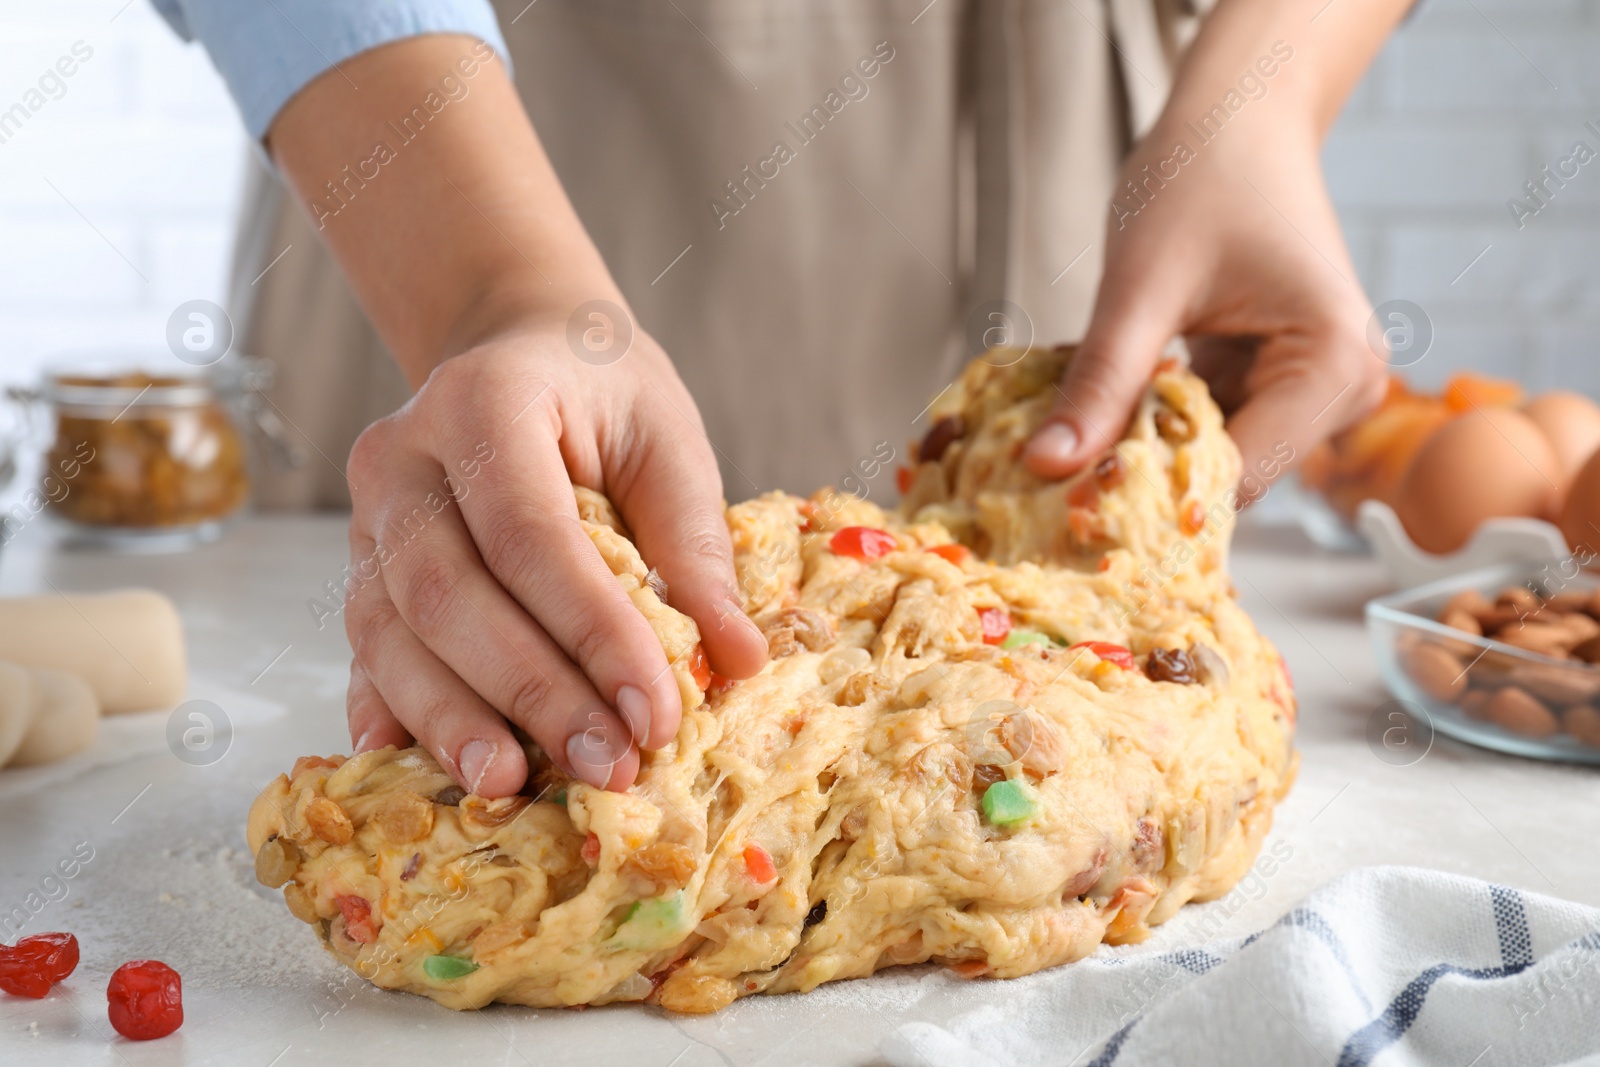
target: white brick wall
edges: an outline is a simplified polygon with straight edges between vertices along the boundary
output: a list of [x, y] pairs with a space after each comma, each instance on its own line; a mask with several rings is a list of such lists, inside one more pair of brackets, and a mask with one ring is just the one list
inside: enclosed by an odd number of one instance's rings
[[124, 345], [141, 350], [163, 349], [166, 318], [175, 305], [196, 297], [221, 301], [246, 149], [245, 139], [223, 85], [200, 48], [181, 43], [145, 0], [7, 0], [0, 8], [0, 112], [13, 105], [80, 39], [94, 52], [69, 79], [63, 97], [48, 101], [0, 149], [0, 383], [32, 381], [40, 364], [59, 352]]
[[[1406, 373], [1421, 384], [1436, 385], [1456, 369], [1467, 367], [1519, 378], [1534, 389], [1562, 385], [1600, 394], [1600, 361], [1595, 358], [1600, 305], [1600, 158], [1588, 165], [1520, 232], [1506, 205], [1544, 165], [1556, 163], [1580, 137], [1600, 153], [1600, 139], [1583, 128], [1586, 120], [1600, 121], [1600, 5], [1591, 0], [1433, 0], [1390, 41], [1329, 138], [1325, 154], [1328, 181], [1364, 282], [1373, 300], [1408, 299], [1425, 308], [1437, 335], [1429, 356]], [[1487, 245], [1491, 249], [1458, 281], [1457, 277]]]

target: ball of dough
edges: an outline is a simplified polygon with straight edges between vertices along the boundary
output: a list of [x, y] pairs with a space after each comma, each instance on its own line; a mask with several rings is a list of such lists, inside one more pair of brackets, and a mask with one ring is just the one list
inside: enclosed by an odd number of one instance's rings
[[88, 747], [97, 736], [100, 711], [94, 692], [84, 680], [75, 674], [47, 669], [33, 669], [28, 671], [32, 681], [33, 699], [32, 722], [10, 761], [10, 766], [28, 766], [57, 761]]
[[135, 589], [103, 594], [74, 594], [0, 599], [0, 659], [30, 668], [47, 668], [76, 674], [89, 684], [105, 714], [171, 707], [182, 701], [187, 687], [183, 632], [177, 611], [169, 599], [155, 591]]
[[0, 662], [0, 767], [4, 766], [13, 756], [23, 741], [31, 725], [33, 714], [33, 681], [26, 670], [13, 664]]

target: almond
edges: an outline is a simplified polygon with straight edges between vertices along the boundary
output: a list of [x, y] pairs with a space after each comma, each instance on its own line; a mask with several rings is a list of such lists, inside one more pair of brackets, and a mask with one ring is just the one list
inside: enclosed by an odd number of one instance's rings
[[1519, 586], [1511, 586], [1502, 590], [1495, 600], [1496, 607], [1511, 607], [1527, 613], [1538, 612], [1543, 605], [1539, 597], [1530, 589]]
[[1466, 675], [1461, 662], [1453, 653], [1437, 644], [1419, 644], [1405, 654], [1403, 662], [1406, 672], [1427, 695], [1437, 700], [1454, 703], [1467, 687]]
[[1489, 718], [1504, 729], [1521, 735], [1538, 738], [1547, 737], [1557, 732], [1559, 725], [1557, 719], [1544, 704], [1524, 690], [1513, 686], [1509, 686], [1495, 693], [1490, 699], [1486, 709]]
[[1483, 630], [1477, 618], [1468, 612], [1457, 610], [1447, 612], [1438, 619], [1444, 625], [1478, 636], [1482, 636]]
[[1546, 601], [1547, 605], [1554, 610], [1563, 614], [1569, 614], [1585, 611], [1591, 601], [1593, 594], [1589, 592], [1575, 592], [1569, 591], [1555, 594]]
[[1518, 626], [1508, 626], [1495, 635], [1497, 640], [1515, 647], [1545, 655], [1564, 657], [1572, 642], [1569, 632], [1560, 625], [1541, 622], [1529, 622]]
[[1562, 723], [1565, 731], [1581, 743], [1588, 746], [1600, 748], [1600, 711], [1592, 706], [1584, 704], [1567, 708], [1562, 717]]
[[1451, 597], [1444, 606], [1441, 612], [1441, 620], [1444, 615], [1459, 611], [1476, 616], [1493, 608], [1491, 602], [1480, 592], [1476, 590], [1466, 590]]
[[1600, 672], [1592, 671], [1585, 667], [1526, 663], [1513, 668], [1509, 675], [1512, 681], [1543, 701], [1561, 707], [1584, 703], [1600, 693]]

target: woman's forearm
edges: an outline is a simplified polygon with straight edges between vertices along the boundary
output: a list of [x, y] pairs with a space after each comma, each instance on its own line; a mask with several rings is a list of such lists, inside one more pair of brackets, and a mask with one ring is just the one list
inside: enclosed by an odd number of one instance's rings
[[1104, 273], [1082, 347], [1066, 372], [1056, 408], [1029, 447], [1028, 464], [1039, 477], [1062, 478], [1092, 462], [1116, 441], [1165, 346], [1175, 335], [1186, 337], [1194, 364], [1232, 392], [1229, 426], [1247, 467], [1267, 478], [1283, 468], [1283, 448], [1292, 456], [1351, 423], [1384, 394], [1387, 367], [1366, 341], [1371, 308], [1350, 258], [1320, 170], [1320, 144], [1344, 101], [1411, 0], [1219, 0], [1189, 51], [1161, 116], [1124, 163], [1109, 204]]
[[598, 297], [622, 302], [604, 264], [578, 220], [498, 59], [487, 45], [466, 36], [431, 35], [409, 38], [361, 54], [316, 78], [284, 107], [269, 130], [268, 148], [351, 281], [368, 313], [414, 387], [424, 381], [436, 365], [515, 320], [563, 321], [579, 303]]
[[1274, 97], [1271, 108], [1297, 110], [1310, 121], [1310, 131], [1320, 140], [1389, 34], [1415, 0], [1332, 0], [1323, 6], [1314, 0], [1222, 0], [1205, 20], [1179, 71], [1164, 118], [1193, 121], [1231, 100]]

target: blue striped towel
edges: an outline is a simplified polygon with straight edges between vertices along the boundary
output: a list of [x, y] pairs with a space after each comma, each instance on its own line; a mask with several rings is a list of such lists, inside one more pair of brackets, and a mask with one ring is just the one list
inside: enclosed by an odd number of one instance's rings
[[1115, 1067], [1325, 1064], [1332, 1067], [1432, 1064], [1477, 1067], [1600, 1063], [1600, 910], [1437, 871], [1382, 866], [1352, 871], [1314, 892], [1272, 926], [1251, 936], [1170, 952], [1090, 959], [1052, 973], [1056, 981], [1024, 981], [1004, 1009], [989, 1004], [943, 1023], [907, 1022], [885, 1041], [882, 1052], [892, 1067], [998, 1067], [1004, 1065]]

